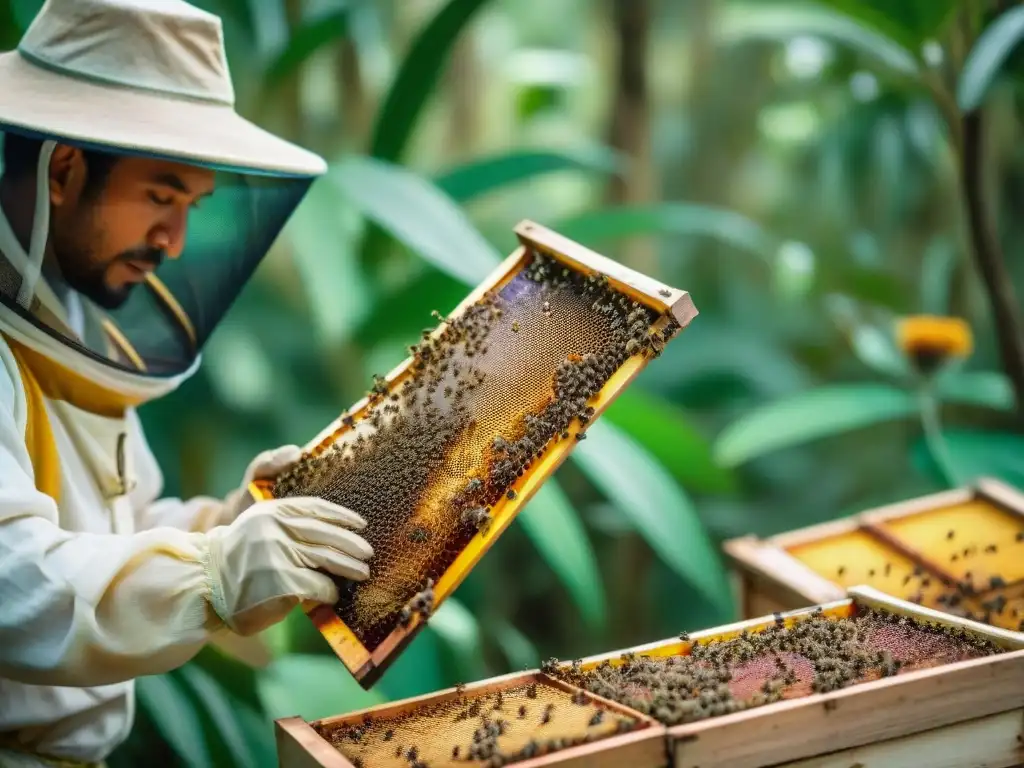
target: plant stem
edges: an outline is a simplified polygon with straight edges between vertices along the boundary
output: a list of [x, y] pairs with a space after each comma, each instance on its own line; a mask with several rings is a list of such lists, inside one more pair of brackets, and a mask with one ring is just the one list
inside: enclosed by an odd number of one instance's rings
[[991, 209], [986, 198], [984, 186], [985, 152], [983, 110], [977, 110], [963, 117], [963, 149], [961, 157], [962, 179], [973, 255], [987, 292], [995, 321], [998, 342], [1003, 368], [1010, 380], [1015, 396], [1018, 418], [1024, 408], [1024, 341], [1022, 337], [1014, 286], [1005, 264]]
[[942, 435], [938, 401], [927, 386], [923, 386], [918, 395], [920, 417], [926, 446], [930, 455], [935, 462], [948, 487], [953, 488], [960, 486], [960, 479], [955, 467], [947, 445]]

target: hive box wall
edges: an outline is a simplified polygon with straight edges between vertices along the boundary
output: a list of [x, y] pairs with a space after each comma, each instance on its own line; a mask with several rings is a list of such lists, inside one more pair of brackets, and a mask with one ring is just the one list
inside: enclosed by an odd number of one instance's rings
[[[878, 609], [922, 621], [965, 630], [1005, 648], [1006, 653], [907, 673], [856, 685], [828, 693], [781, 701], [741, 712], [668, 728], [653, 723], [651, 728], [518, 763], [525, 768], [543, 765], [663, 765], [695, 767], [749, 768], [768, 765], [870, 767], [1016, 766], [1022, 750], [1017, 738], [1024, 724], [1024, 635], [969, 621], [899, 600], [867, 587], [854, 587], [847, 598], [820, 606], [824, 615], [837, 620], [854, 614], [860, 608]], [[309, 724], [293, 718], [278, 722], [282, 768], [352, 768]], [[581, 660], [584, 670], [628, 652], [638, 655], [668, 656], [686, 652], [693, 642], [730, 639], [775, 624], [776, 617], [763, 617], [691, 634], [689, 642], [673, 639], [594, 656]], [[383, 717], [457, 694], [453, 689], [317, 722], [324, 724], [358, 722], [366, 714]], [[493, 691], [529, 679], [553, 679], [534, 672], [487, 679], [467, 688], [471, 692]], [[785, 613], [781, 618], [789, 626], [812, 615], [809, 608]]]

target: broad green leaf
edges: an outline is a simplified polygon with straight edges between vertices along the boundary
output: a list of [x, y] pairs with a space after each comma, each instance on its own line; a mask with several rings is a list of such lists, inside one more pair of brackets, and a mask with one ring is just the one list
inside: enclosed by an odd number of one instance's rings
[[[949, 430], [942, 433], [953, 463], [964, 482], [970, 483], [983, 476], [993, 476], [1019, 488], [1024, 488], [1024, 436], [1005, 432], [964, 430]], [[914, 463], [941, 481], [940, 477], [922, 438], [913, 446]]]
[[989, 90], [998, 77], [1003, 64], [1018, 45], [1024, 35], [1024, 6], [1017, 5], [1001, 15], [982, 32], [967, 57], [960, 75], [957, 91], [957, 101], [962, 111], [969, 112], [981, 107]]
[[429, 619], [428, 626], [449, 647], [456, 662], [457, 673], [463, 679], [478, 679], [484, 672], [481, 633], [478, 622], [471, 612], [459, 601], [450, 597], [444, 601]]
[[851, 343], [858, 358], [865, 364], [877, 372], [899, 378], [903, 378], [909, 375], [911, 371], [909, 364], [898, 348], [891, 334], [875, 326], [866, 324], [859, 324], [851, 331]]
[[554, 479], [549, 479], [530, 500], [517, 518], [525, 533], [532, 541], [544, 559], [566, 587], [586, 623], [592, 627], [603, 626], [607, 619], [605, 594], [594, 551], [581, 520], [571, 502]]
[[401, 158], [423, 108], [432, 94], [458, 36], [486, 0], [448, 0], [419, 34], [402, 64], [379, 111], [373, 133], [370, 155], [383, 160], [397, 161]]
[[244, 766], [256, 766], [257, 759], [249, 740], [236, 713], [242, 706], [231, 698], [216, 680], [197, 665], [187, 664], [176, 671], [176, 676], [194, 692], [196, 698], [209, 716], [210, 720], [218, 735], [238, 764]]
[[736, 481], [733, 473], [716, 463], [712, 453], [710, 441], [691, 424], [683, 412], [664, 398], [633, 388], [616, 399], [602, 417], [628, 434], [663, 465], [682, 486], [690, 490], [704, 492], [730, 492], [736, 490]]
[[709, 380], [717, 391], [721, 389], [721, 382], [737, 381], [753, 395], [764, 399], [782, 396], [811, 386], [812, 378], [808, 372], [766, 328], [739, 325], [724, 318], [716, 322], [714, 315], [702, 315], [701, 319], [687, 328], [685, 335], [667, 346], [659, 359], [651, 363], [642, 375], [644, 384], [659, 392], [676, 394], [684, 387], [692, 387]]
[[[211, 678], [222, 688], [231, 692], [232, 697], [253, 708], [260, 708], [260, 702], [257, 684], [257, 669], [237, 659], [230, 656], [213, 644], [205, 646], [186, 666], [198, 668]], [[308, 619], [303, 615], [302, 617], [308, 624]]]
[[354, 251], [358, 215], [346, 208], [346, 201], [335, 186], [322, 180], [313, 185], [303, 202], [286, 225], [283, 234], [288, 242], [320, 336], [330, 344], [347, 337], [366, 315], [372, 305], [372, 289], [365, 279]]
[[733, 43], [756, 39], [765, 40], [788, 40], [801, 36], [817, 36], [847, 46], [899, 74], [914, 77], [919, 70], [915, 55], [902, 44], [842, 13], [809, 3], [759, 4], [750, 3], [741, 5], [730, 4], [720, 17], [718, 24], [718, 42]]
[[457, 306], [466, 295], [466, 284], [443, 272], [423, 263], [422, 269], [413, 273], [407, 282], [387, 293], [382, 293], [373, 303], [371, 310], [355, 331], [355, 336], [362, 345], [369, 347], [380, 343], [388, 338], [401, 338], [405, 343], [416, 338], [422, 329], [435, 324], [430, 313], [435, 309], [445, 315]]
[[957, 373], [941, 377], [938, 384], [938, 397], [945, 402], [985, 407], [1005, 411], [1012, 411], [1015, 407], [1015, 400], [1011, 384], [1005, 374], [989, 371], [976, 371], [972, 372]]
[[772, 452], [890, 420], [912, 416], [918, 406], [912, 395], [900, 389], [880, 384], [837, 384], [824, 386], [770, 403], [741, 417], [721, 432], [715, 444], [715, 455], [725, 466], [735, 466]]
[[19, 33], [26, 31], [36, 16], [43, 5], [43, 0], [8, 0], [4, 3], [9, 7], [11, 15], [18, 28]]
[[541, 662], [540, 655], [534, 644], [515, 626], [504, 620], [499, 620], [493, 628], [493, 635], [506, 658], [512, 670], [526, 670], [539, 668]]
[[136, 692], [140, 705], [145, 708], [156, 728], [188, 768], [213, 768], [213, 763], [206, 742], [201, 721], [187, 694], [170, 675], [143, 676], [136, 679]]
[[434, 182], [456, 201], [464, 202], [500, 188], [544, 174], [567, 170], [580, 170], [612, 174], [621, 171], [622, 164], [615, 153], [603, 146], [587, 150], [571, 151], [523, 150], [485, 158], [461, 165], [436, 177]]
[[672, 234], [711, 237], [767, 259], [773, 255], [777, 247], [775, 240], [758, 225], [740, 214], [730, 211], [697, 204], [683, 203], [663, 203], [659, 204], [599, 209], [567, 218], [553, 224], [552, 229], [569, 238], [590, 246], [620, 239], [646, 235]]
[[246, 706], [241, 706], [236, 709], [235, 714], [243, 728], [247, 738], [250, 742], [256, 755], [255, 768], [278, 768], [277, 753], [273, 721], [259, 714], [251, 708]]
[[587, 439], [576, 446], [571, 456], [590, 481], [633, 522], [636, 529], [663, 561], [697, 590], [709, 604], [717, 607], [728, 606], [731, 599], [730, 587], [716, 547], [688, 497], [659, 463], [617, 427], [599, 421], [590, 425], [586, 432]]
[[293, 30], [283, 49], [276, 54], [269, 63], [264, 76], [267, 85], [276, 85], [300, 68], [305, 62], [322, 48], [346, 34], [348, 10], [342, 9], [329, 12], [319, 17], [305, 22]]
[[270, 667], [260, 672], [259, 682], [261, 697], [267, 716], [272, 719], [299, 715], [308, 721], [373, 706], [383, 703], [383, 697], [374, 691], [364, 691], [336, 657], [324, 655], [295, 654], [276, 659]]
[[918, 51], [925, 42], [937, 35], [950, 20], [957, 7], [957, 0], [901, 0], [895, 3], [890, 0], [816, 0], [820, 4], [840, 12], [876, 30], [898, 42], [911, 51]]
[[437, 633], [430, 631], [421, 631], [387, 670], [373, 690], [391, 701], [406, 699], [439, 690], [447, 686], [448, 682], [442, 672], [442, 641]]
[[921, 312], [942, 316], [949, 313], [951, 281], [961, 253], [949, 237], [935, 237], [926, 247], [922, 257], [921, 276]]
[[455, 203], [434, 185], [417, 174], [395, 165], [371, 158], [353, 156], [337, 164], [330, 172], [329, 179], [358, 210], [386, 230], [402, 243], [451, 276], [469, 285], [475, 285], [488, 275], [500, 261], [500, 255], [479, 233]]

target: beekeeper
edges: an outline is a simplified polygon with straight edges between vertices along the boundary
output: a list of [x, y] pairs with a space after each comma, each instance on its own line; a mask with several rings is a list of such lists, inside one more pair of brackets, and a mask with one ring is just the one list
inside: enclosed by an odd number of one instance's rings
[[338, 596], [334, 579], [365, 579], [371, 548], [357, 533], [365, 522], [346, 509], [311, 499], [252, 502], [245, 489], [251, 478], [274, 475], [299, 456], [294, 445], [260, 455], [227, 500], [159, 498], [163, 479], [143, 436], [135, 407], [171, 392], [198, 368], [200, 350], [324, 165], [320, 158], [264, 132], [236, 114], [219, 19], [180, 0], [48, 0], [15, 51], [0, 54], [0, 128], [3, 144], [0, 214], [0, 766], [91, 765], [104, 760], [133, 727], [134, 677], [171, 671], [218, 637], [250, 636], [280, 620], [302, 601], [331, 602]]

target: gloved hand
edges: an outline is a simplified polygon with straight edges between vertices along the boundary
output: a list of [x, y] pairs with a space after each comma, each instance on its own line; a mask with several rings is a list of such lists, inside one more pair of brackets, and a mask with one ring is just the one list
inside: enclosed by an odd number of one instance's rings
[[337, 586], [321, 570], [345, 579], [361, 581], [370, 575], [366, 562], [374, 555], [371, 546], [355, 532], [366, 528], [363, 519], [350, 510], [320, 499], [297, 497], [257, 502], [229, 525], [214, 528], [207, 532], [208, 556], [205, 564], [212, 607], [228, 628], [243, 636], [252, 635], [281, 620], [300, 602], [333, 603], [338, 599]]
[[239, 487], [233, 491], [225, 498], [224, 505], [218, 516], [220, 524], [229, 524], [254, 502], [248, 491], [249, 484], [255, 480], [267, 480], [275, 478], [300, 458], [302, 451], [297, 445], [287, 445], [271, 450], [265, 451], [257, 455], [249, 464]]

